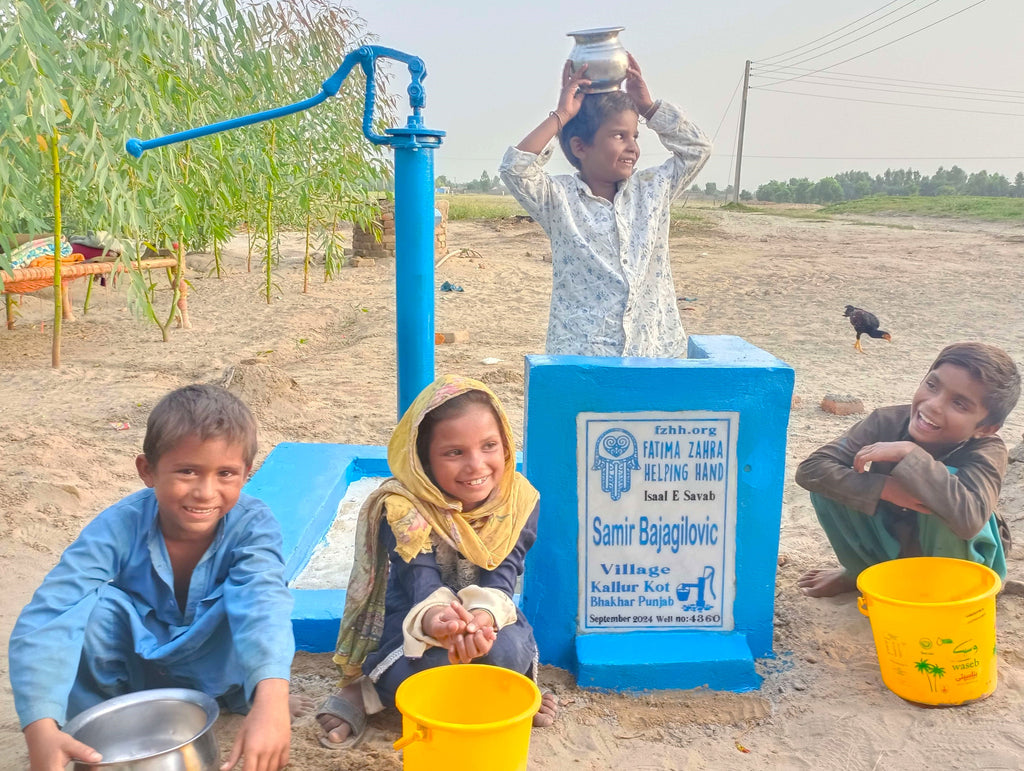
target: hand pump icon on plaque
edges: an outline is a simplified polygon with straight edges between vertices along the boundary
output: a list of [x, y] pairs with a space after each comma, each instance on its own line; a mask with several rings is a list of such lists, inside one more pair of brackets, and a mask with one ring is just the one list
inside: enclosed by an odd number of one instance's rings
[[[714, 566], [706, 565], [702, 574], [694, 583], [680, 583], [676, 589], [677, 598], [682, 604], [682, 611], [694, 611], [699, 612], [711, 609], [715, 606], [706, 602], [705, 597], [708, 592], [713, 600], [718, 598], [714, 590], [714, 577], [715, 571]], [[691, 598], [691, 591], [695, 596]]]

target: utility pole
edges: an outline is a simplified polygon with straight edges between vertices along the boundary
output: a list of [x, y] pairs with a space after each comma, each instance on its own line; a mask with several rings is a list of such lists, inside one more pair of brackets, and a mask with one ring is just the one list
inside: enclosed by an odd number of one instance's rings
[[743, 84], [743, 89], [737, 147], [733, 203], [739, 203], [740, 183], [743, 144], [749, 80], [751, 60], [746, 60]]

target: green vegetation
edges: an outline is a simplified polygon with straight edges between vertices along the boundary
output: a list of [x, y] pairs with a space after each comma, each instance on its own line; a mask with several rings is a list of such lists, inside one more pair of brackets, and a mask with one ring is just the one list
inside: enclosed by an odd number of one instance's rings
[[[106, 230], [120, 239], [126, 268], [144, 243], [160, 247], [179, 243], [179, 279], [184, 248], [213, 247], [219, 276], [219, 246], [245, 223], [250, 223], [250, 252], [259, 255], [265, 277], [263, 291], [269, 303], [274, 293], [277, 233], [282, 226], [301, 227], [321, 250], [336, 239], [336, 223], [348, 220], [369, 228], [380, 211], [375, 191], [386, 188], [392, 171], [386, 151], [366, 141], [361, 130], [365, 78], [357, 68], [337, 95], [314, 109], [266, 123], [149, 151], [136, 160], [123, 149], [127, 137], [149, 138], [271, 108], [314, 95], [347, 52], [372, 41], [356, 13], [332, 0], [242, 0], [141, 0], [107, 3], [90, 0], [0, 0], [0, 114], [5, 117], [0, 143], [0, 244], [13, 243], [15, 233], [69, 235]], [[137, 274], [128, 282], [129, 303], [139, 315], [157, 322], [167, 340], [167, 330], [153, 312], [151, 286]], [[378, 74], [375, 132], [394, 123], [396, 99], [386, 94], [387, 77]], [[62, 192], [58, 219], [53, 194], [58, 161]], [[11, 267], [7, 255], [0, 251], [0, 268]]]
[[449, 220], [494, 219], [499, 219], [517, 216], [527, 216], [525, 211], [513, 196], [507, 195], [469, 194], [465, 195], [454, 195], [438, 196], [438, 200], [449, 200]]
[[717, 226], [696, 208], [686, 206], [680, 202], [674, 202], [671, 208], [670, 217], [670, 230], [673, 235], [697, 235], [711, 231]]
[[757, 212], [759, 210], [752, 206], [745, 204], [736, 203], [731, 201], [720, 207], [728, 211], [745, 212]]
[[[770, 204], [760, 206], [730, 203], [720, 207], [724, 210], [750, 214], [762, 214], [814, 221], [825, 221], [845, 215], [872, 215], [938, 217], [972, 219], [991, 221], [1024, 221], [1024, 199], [965, 196], [873, 196], [826, 206], [789, 207]], [[913, 230], [913, 226], [896, 223], [863, 223], [864, 224]]]
[[965, 196], [908, 197], [894, 196], [877, 196], [835, 204], [819, 211], [824, 214], [897, 214], [939, 217], [954, 217], [998, 221], [1024, 220], [1024, 199]]
[[788, 182], [773, 180], [757, 188], [756, 196], [759, 201], [786, 203], [808, 203], [827, 204], [876, 196], [976, 196], [1024, 198], [1024, 172], [1017, 172], [1013, 183], [1000, 173], [990, 174], [984, 170], [969, 174], [955, 165], [948, 170], [940, 166], [931, 177], [911, 169], [890, 169], [873, 177], [865, 171], [847, 171], [813, 182], [807, 178], [791, 178]]
[[720, 208], [727, 211], [752, 214], [767, 214], [775, 216], [812, 221], [829, 221], [829, 217], [823, 216], [825, 209], [819, 206], [814, 207], [800, 208], [781, 206], [777, 207], [772, 205], [762, 206], [729, 202]]

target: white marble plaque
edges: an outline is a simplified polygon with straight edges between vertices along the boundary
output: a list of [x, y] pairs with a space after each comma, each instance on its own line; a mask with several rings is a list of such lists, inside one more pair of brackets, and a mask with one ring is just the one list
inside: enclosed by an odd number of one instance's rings
[[731, 630], [734, 624], [732, 613], [735, 588], [736, 448], [739, 416], [737, 412], [686, 411], [661, 413], [580, 413], [577, 418], [577, 453], [580, 535], [580, 579], [578, 627], [580, 632], [696, 629]]

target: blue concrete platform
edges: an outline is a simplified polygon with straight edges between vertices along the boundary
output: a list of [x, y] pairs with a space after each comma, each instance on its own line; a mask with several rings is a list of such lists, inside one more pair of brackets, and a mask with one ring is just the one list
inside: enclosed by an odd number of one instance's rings
[[576, 641], [577, 681], [580, 686], [605, 688], [615, 690], [637, 690], [642, 682], [648, 688], [653, 683], [662, 683], [660, 687], [686, 690], [703, 687], [740, 692], [756, 690], [761, 680], [756, 672], [749, 642], [745, 634], [695, 631], [656, 631], [652, 632], [631, 632], [629, 644], [624, 646], [622, 633], [596, 633], [577, 636]]
[[[539, 537], [526, 558], [522, 605], [534, 626], [542, 661], [572, 671], [580, 685], [625, 690], [707, 687], [742, 692], [760, 687], [754, 661], [772, 656], [774, 598], [788, 423], [794, 380], [791, 366], [735, 336], [690, 336], [687, 360], [558, 356], [526, 356], [525, 473], [541, 493]], [[700, 532], [697, 522], [715, 528], [714, 549], [681, 535]], [[665, 536], [671, 523], [680, 540], [666, 545]]]
[[[280, 443], [272, 451], [243, 490], [268, 504], [278, 520], [282, 530], [286, 580], [290, 583], [302, 572], [318, 545], [330, 530], [349, 485], [363, 477], [390, 477], [385, 447], [358, 445], [306, 443]], [[291, 589], [295, 603], [292, 620], [297, 649], [310, 652], [329, 652], [334, 650], [346, 597], [345, 589]]]
[[[278, 519], [282, 530], [286, 580], [290, 582], [302, 571], [316, 547], [329, 531], [337, 513], [339, 504], [350, 484], [365, 476], [390, 476], [384, 447], [355, 445], [306, 443], [281, 443], [274, 448], [243, 490], [267, 503]], [[293, 590], [295, 605], [292, 618], [297, 648], [304, 651], [325, 652], [334, 650], [346, 594], [345, 590]]]
[[[790, 366], [737, 337], [690, 337], [689, 360], [668, 360], [530, 356], [526, 363], [526, 473], [542, 495], [539, 538], [527, 557], [522, 606], [534, 626], [542, 661], [573, 671], [580, 685], [625, 690], [707, 687], [735, 691], [755, 690], [761, 684], [753, 663], [772, 654], [773, 612], [787, 424], [794, 379]], [[671, 437], [718, 424], [726, 455], [715, 455], [726, 476], [688, 485], [654, 484], [636, 469], [633, 493], [628, 484], [614, 493], [636, 498], [636, 507], [625, 512], [630, 522], [686, 519], [688, 533], [715, 513], [705, 502], [667, 510], [664, 496], [715, 489], [724, 506], [720, 523], [725, 552], [701, 553], [689, 561], [641, 544], [606, 547], [588, 577], [586, 548], [597, 548], [583, 517], [597, 514], [609, 522], [616, 511], [611, 489], [595, 493], [596, 466], [582, 460], [595, 444], [580, 431], [607, 418], [641, 438], [644, 425], [666, 424]], [[385, 447], [335, 444], [283, 443], [274, 448], [244, 490], [268, 503], [281, 524], [287, 581], [294, 581], [330, 529], [349, 485], [364, 477], [390, 476]], [[294, 590], [293, 626], [298, 649], [315, 652], [333, 651], [346, 595], [345, 589]], [[618, 626], [614, 611], [592, 620], [581, 612], [583, 589], [596, 581], [608, 588], [586, 590], [632, 605], [625, 584], [656, 584], [669, 575], [673, 589], [652, 588], [672, 610], [637, 611], [633, 627]], [[708, 614], [689, 628], [677, 626], [691, 612]], [[640, 459], [651, 462], [650, 452], [638, 441]], [[645, 580], [654, 566], [661, 571], [657, 580]], [[609, 603], [595, 602], [585, 607], [607, 607]]]

